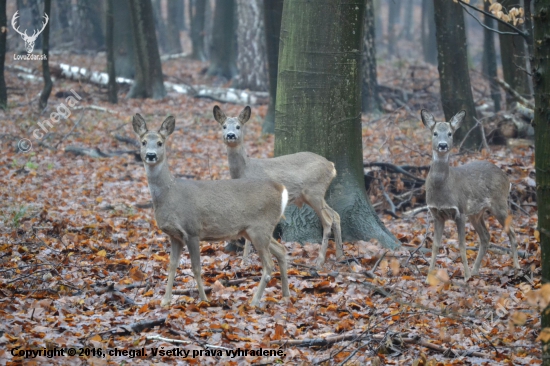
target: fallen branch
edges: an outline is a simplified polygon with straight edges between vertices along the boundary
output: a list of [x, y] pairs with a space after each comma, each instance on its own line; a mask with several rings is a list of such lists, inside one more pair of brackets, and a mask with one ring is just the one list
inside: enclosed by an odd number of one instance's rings
[[513, 96], [516, 101], [517, 101], [524, 105], [533, 110], [535, 109], [534, 103], [533, 103], [522, 96], [516, 91], [507, 83], [503, 80], [497, 77], [495, 79], [499, 85]]
[[86, 155], [95, 158], [105, 158], [124, 155], [124, 154], [128, 154], [139, 155], [139, 152], [135, 150], [121, 150], [109, 152], [103, 152], [97, 147], [93, 148], [89, 148], [73, 146], [67, 146], [64, 151], [67, 152], [73, 153], [77, 155]]
[[179, 344], [188, 344], [192, 343], [191, 341], [187, 341], [183, 340], [166, 338], [158, 335], [153, 335], [155, 336], [147, 336], [146, 339], [149, 340], [158, 340], [170, 343]]
[[[419, 178], [405, 170], [404, 168], [390, 163], [380, 162], [373, 162], [371, 163], [364, 163], [363, 166], [366, 167], [370, 167], [374, 166], [383, 168], [386, 170], [391, 170], [397, 173], [400, 173], [421, 183], [425, 183], [425, 179]], [[406, 165], [407, 169], [411, 169], [414, 167], [407, 166]], [[418, 168], [422, 169], [425, 167], [419, 167]]]
[[133, 305], [137, 304], [134, 301], [114, 287], [114, 283], [112, 283], [105, 286], [98, 285], [94, 286], [94, 291], [98, 294], [111, 293], [112, 295], [122, 299], [123, 304], [128, 304]]
[[185, 58], [189, 57], [192, 54], [188, 53], [176, 53], [178, 54], [173, 54], [163, 55], [160, 57], [161, 61], [165, 61], [174, 59]]

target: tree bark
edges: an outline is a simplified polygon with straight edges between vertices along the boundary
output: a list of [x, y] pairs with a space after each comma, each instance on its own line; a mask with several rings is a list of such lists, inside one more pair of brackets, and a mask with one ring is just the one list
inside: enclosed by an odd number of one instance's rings
[[[364, 187], [361, 121], [361, 63], [365, 4], [364, 0], [291, 0], [284, 3], [282, 20], [277, 94], [275, 156], [305, 151], [310, 151], [323, 156], [335, 163], [337, 174], [327, 194], [327, 202], [341, 217], [342, 236], [345, 241], [376, 239], [384, 246], [395, 249], [399, 244], [395, 238], [384, 226], [372, 208]], [[320, 241], [322, 229], [318, 219], [312, 209], [305, 206], [301, 209], [291, 205], [285, 213], [286, 220], [282, 225], [284, 241]]]
[[265, 29], [268, 73], [269, 91], [269, 103], [266, 116], [262, 126], [262, 134], [273, 134], [275, 131], [275, 114], [276, 98], [277, 84], [278, 64], [279, 50], [280, 34], [283, 6], [284, 0], [264, 0], [264, 19]]
[[135, 44], [134, 45], [134, 55], [136, 66], [136, 74], [135, 81], [128, 95], [131, 98], [147, 98], [160, 99], [164, 97], [166, 93], [164, 87], [162, 70], [159, 52], [154, 25], [153, 11], [151, 1], [129, 0], [132, 26]]
[[[0, 0], [0, 55], [5, 55], [6, 51], [7, 25], [6, 0]], [[6, 109], [7, 105], [7, 92], [5, 80], [4, 71], [5, 57], [0, 57], [0, 108]]]
[[264, 23], [263, 6], [263, 0], [236, 0], [238, 21], [237, 30], [237, 63], [238, 73], [233, 82], [233, 87], [243, 89], [248, 89], [256, 91], [268, 91], [268, 82]]
[[183, 0], [168, 0], [167, 25], [167, 39], [168, 53], [173, 54], [182, 53], [182, 48], [180, 38], [180, 27], [179, 20], [180, 22], [178, 11]]
[[109, 77], [108, 88], [108, 99], [110, 103], [116, 104], [118, 100], [117, 97], [117, 89], [115, 65], [114, 34], [114, 23], [113, 2], [116, 0], [106, 0], [106, 22], [105, 20], [106, 28], [106, 38], [107, 60], [107, 68]]
[[[446, 120], [448, 121], [460, 110], [466, 110], [466, 116], [461, 126], [454, 135], [454, 141], [459, 144], [476, 123], [476, 113], [470, 81], [467, 57], [467, 47], [463, 11], [461, 5], [452, 1], [433, 0], [435, 17], [437, 47], [438, 53], [438, 69], [440, 77], [441, 100]], [[481, 126], [471, 131], [462, 147], [466, 149], [479, 149], [482, 141]]]
[[158, 44], [163, 53], [169, 53], [169, 49], [168, 38], [167, 34], [166, 25], [162, 15], [161, 0], [144, 0], [147, 1], [152, 1], [152, 7], [155, 27], [157, 34]]
[[189, 14], [191, 21], [192, 58], [197, 60], [204, 61], [206, 60], [206, 56], [204, 50], [204, 34], [205, 20], [206, 0], [189, 0]]
[[524, 23], [525, 29], [528, 33], [527, 48], [529, 59], [533, 58], [533, 30], [532, 13], [531, 9], [532, 9], [532, 0], [523, 0], [524, 14]]
[[[46, 108], [48, 101], [52, 88], [52, 82], [50, 74], [49, 63], [49, 42], [50, 26], [52, 19], [50, 19], [43, 32], [43, 46], [42, 46], [44, 58], [42, 61], [43, 75], [44, 83], [44, 87], [40, 95], [39, 102], [39, 106], [40, 112]], [[51, 0], [44, 0], [44, 11], [47, 15], [51, 13]]]
[[[52, 42], [55, 39], [58, 42], [69, 42], [72, 37], [71, 22], [72, 24], [72, 8], [70, 0], [56, 0], [53, 4], [53, 15], [58, 21], [52, 24], [52, 29], [50, 37]], [[57, 36], [54, 38], [53, 35]]]
[[434, 11], [433, 0], [423, 0], [422, 5], [422, 21], [421, 28], [422, 48], [424, 57], [424, 61], [434, 65], [438, 64], [437, 63], [437, 43], [436, 39], [435, 18]]
[[377, 74], [376, 49], [375, 39], [375, 28], [374, 5], [372, 0], [366, 0], [365, 20], [364, 31], [364, 43], [362, 61], [362, 111], [366, 113], [375, 113], [380, 111], [380, 107], [378, 91]]
[[397, 2], [397, 1], [390, 0], [388, 3], [388, 19], [387, 26], [388, 48], [388, 53], [390, 56], [394, 54], [395, 49], [397, 26], [400, 22], [402, 1]]
[[[526, 72], [527, 68], [527, 52], [525, 40], [520, 36], [516, 36], [499, 34], [501, 58], [504, 80], [523, 97], [530, 98], [532, 94], [528, 76]], [[509, 9], [515, 4], [514, 0], [500, 0], [500, 2], [505, 8]], [[510, 32], [509, 28], [499, 22], [498, 29], [503, 32]], [[507, 92], [506, 100], [508, 105], [516, 100]]]
[[217, 0], [215, 5], [213, 27], [212, 41], [210, 55], [210, 64], [207, 73], [210, 75], [220, 76], [230, 80], [237, 73], [236, 60], [235, 25], [235, 4], [234, 0]]
[[[501, 110], [501, 96], [500, 89], [495, 80], [497, 76], [497, 64], [495, 46], [494, 41], [495, 33], [488, 29], [484, 29], [483, 67], [483, 71], [487, 76], [490, 86], [490, 92], [494, 105], [494, 111], [497, 112]], [[494, 29], [494, 20], [488, 16], [484, 16], [484, 24], [489, 28]], [[491, 4], [488, 2], [484, 2], [484, 10], [488, 13], [490, 13], [489, 8]]]
[[405, 18], [403, 32], [405, 39], [411, 41], [413, 38], [413, 34], [414, 12], [414, 0], [406, 0], [404, 15], [403, 15]]
[[[534, 4], [534, 38], [533, 81], [535, 93], [535, 158], [538, 214], [538, 230], [540, 238], [542, 276], [542, 284], [550, 284], [550, 50], [548, 38], [550, 33], [550, 0], [537, 0]], [[541, 328], [550, 331], [550, 315], [549, 306], [541, 311]], [[542, 342], [543, 365], [550, 365], [550, 342]]]
[[129, 0], [115, 0], [113, 3], [113, 16], [115, 20], [114, 25], [113, 41], [114, 51], [116, 76], [119, 77], [134, 79], [135, 75], [136, 66], [135, 68], [134, 47], [134, 37], [130, 14], [130, 7]]
[[101, 7], [101, 2], [93, 0], [78, 0], [77, 5], [78, 24], [76, 27], [74, 40], [78, 50], [100, 50], [105, 44], [104, 34], [102, 28], [102, 20], [101, 14], [103, 13]]

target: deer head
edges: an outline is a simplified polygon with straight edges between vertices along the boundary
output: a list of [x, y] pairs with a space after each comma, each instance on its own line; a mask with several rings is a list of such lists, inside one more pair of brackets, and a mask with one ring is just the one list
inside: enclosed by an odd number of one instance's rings
[[460, 126], [465, 116], [466, 112], [462, 110], [452, 117], [452, 119], [448, 122], [436, 122], [434, 117], [427, 111], [423, 109], [421, 112], [422, 123], [432, 131], [432, 150], [436, 158], [448, 156], [450, 151], [453, 146], [453, 134]]
[[32, 35], [30, 36], [27, 35], [27, 29], [23, 32], [19, 31], [18, 26], [16, 26], [16, 21], [18, 17], [18, 11], [12, 16], [12, 26], [15, 31], [20, 34], [23, 39], [25, 43], [25, 48], [28, 53], [32, 53], [34, 49], [36, 39], [42, 32], [45, 28], [48, 23], [49, 18], [47, 14], [44, 14], [44, 20], [42, 27], [39, 31], [34, 30]]
[[163, 162], [165, 158], [165, 149], [164, 144], [167, 137], [172, 134], [175, 128], [175, 119], [172, 115], [166, 118], [158, 132], [148, 130], [144, 119], [140, 114], [136, 114], [133, 118], [133, 122], [132, 122], [134, 131], [139, 137], [141, 141], [141, 146], [140, 155], [145, 164], [151, 166], [156, 165]]
[[234, 147], [242, 143], [243, 138], [242, 127], [250, 118], [251, 114], [251, 109], [248, 105], [242, 110], [240, 114], [237, 118], [233, 117], [228, 118], [220, 108], [217, 104], [213, 109], [213, 114], [215, 119], [223, 128], [223, 139], [225, 144], [231, 147]]

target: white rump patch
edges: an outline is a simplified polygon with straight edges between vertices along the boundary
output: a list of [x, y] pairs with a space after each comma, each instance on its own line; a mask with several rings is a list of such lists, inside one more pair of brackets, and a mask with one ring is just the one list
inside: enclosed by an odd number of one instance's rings
[[288, 192], [286, 188], [284, 188], [282, 194], [281, 211], [281, 216], [283, 216], [286, 208], [286, 206], [288, 202]]

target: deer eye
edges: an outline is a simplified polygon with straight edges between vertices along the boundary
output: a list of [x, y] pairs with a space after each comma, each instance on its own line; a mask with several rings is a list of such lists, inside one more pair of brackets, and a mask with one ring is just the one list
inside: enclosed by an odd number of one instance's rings
[[240, 126], [236, 126], [236, 129], [239, 130], [240, 128]]
[[142, 146], [146, 146], [147, 142], [146, 141], [142, 141]]
[[451, 137], [452, 135], [452, 134], [450, 131], [448, 134], [448, 137]]
[[161, 141], [158, 141], [157, 144], [160, 148], [163, 144]]
[[436, 132], [434, 132], [434, 136], [436, 136], [437, 138], [438, 134], [437, 132]]

